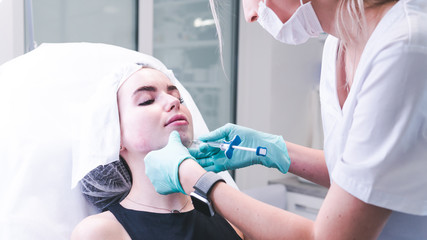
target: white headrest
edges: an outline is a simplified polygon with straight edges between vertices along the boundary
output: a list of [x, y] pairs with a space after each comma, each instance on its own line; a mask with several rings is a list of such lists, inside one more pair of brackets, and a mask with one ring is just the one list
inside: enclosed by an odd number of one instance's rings
[[[0, 66], [0, 110], [2, 114], [0, 121], [0, 187], [1, 191], [0, 206], [0, 239], [69, 239], [73, 227], [83, 218], [94, 211], [81, 196], [79, 188], [70, 189], [72, 177], [75, 183], [88, 170], [86, 166], [82, 167], [76, 166], [73, 173], [72, 151], [73, 133], [77, 131], [76, 124], [80, 119], [85, 105], [96, 90], [100, 81], [116, 67], [128, 63], [134, 63], [141, 59], [141, 53], [110, 45], [89, 43], [68, 43], [64, 44], [44, 44], [33, 51]], [[187, 92], [179, 85], [178, 87], [193, 115], [196, 135], [209, 131], [208, 130], [196, 106]]]

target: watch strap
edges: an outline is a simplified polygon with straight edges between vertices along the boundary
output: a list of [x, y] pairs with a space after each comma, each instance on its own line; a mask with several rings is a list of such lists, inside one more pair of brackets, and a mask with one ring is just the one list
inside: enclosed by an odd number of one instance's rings
[[218, 182], [221, 182], [219, 181], [225, 182], [225, 181], [222, 177], [217, 174], [213, 172], [206, 172], [201, 176], [194, 186], [195, 192], [200, 195], [207, 199], [208, 199], [208, 195], [214, 185]]

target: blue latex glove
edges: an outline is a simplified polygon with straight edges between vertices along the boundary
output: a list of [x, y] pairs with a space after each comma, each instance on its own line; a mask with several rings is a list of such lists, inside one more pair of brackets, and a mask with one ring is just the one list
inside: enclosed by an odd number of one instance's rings
[[208, 171], [220, 172], [220, 171], [237, 169], [256, 164], [261, 164], [267, 167], [276, 168], [283, 173], [287, 173], [291, 162], [285, 142], [281, 136], [273, 135], [256, 131], [252, 129], [232, 124], [226, 124], [226, 125], [198, 138], [202, 141], [229, 141], [236, 135], [240, 135], [242, 142], [239, 146], [252, 148], [256, 148], [259, 146], [267, 148], [267, 156], [258, 156], [253, 152], [244, 151], [235, 149], [230, 160], [225, 156], [224, 152], [219, 150], [218, 148], [214, 148], [207, 145], [201, 145], [199, 150], [191, 150], [191, 154], [195, 157], [197, 162]]
[[179, 166], [183, 160], [191, 158], [194, 159], [190, 154], [187, 148], [182, 144], [180, 136], [177, 131], [173, 131], [170, 135], [168, 143], [164, 148], [158, 150], [152, 151], [146, 155], [145, 160], [145, 171], [150, 180], [154, 186], [157, 192], [164, 195], [172, 193], [179, 192], [186, 194], [181, 185], [179, 178]]

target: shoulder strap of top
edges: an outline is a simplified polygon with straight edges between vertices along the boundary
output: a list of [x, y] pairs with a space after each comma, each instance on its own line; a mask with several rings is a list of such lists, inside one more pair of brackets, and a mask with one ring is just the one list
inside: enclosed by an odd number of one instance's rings
[[116, 218], [124, 228], [131, 238], [132, 239], [138, 239], [137, 236], [137, 234], [133, 231], [131, 226], [130, 223], [130, 219], [126, 216], [125, 211], [126, 209], [121, 206], [120, 203], [116, 203], [118, 204], [114, 204], [108, 207], [108, 209]]

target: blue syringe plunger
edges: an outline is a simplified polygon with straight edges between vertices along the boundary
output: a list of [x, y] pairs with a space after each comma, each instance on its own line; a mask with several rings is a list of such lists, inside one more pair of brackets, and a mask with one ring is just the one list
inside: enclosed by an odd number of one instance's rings
[[228, 144], [229, 144], [229, 145], [226, 151], [225, 152], [226, 157], [229, 159], [231, 159], [232, 156], [236, 145], [237, 147], [241, 142], [241, 138], [237, 135], [235, 135], [233, 139], [229, 142], [225, 142]]

